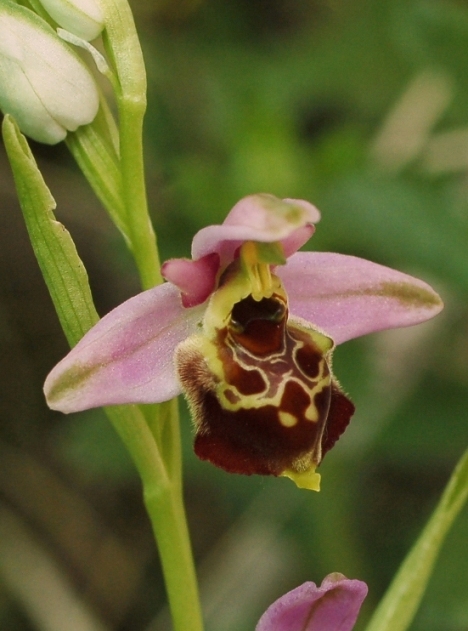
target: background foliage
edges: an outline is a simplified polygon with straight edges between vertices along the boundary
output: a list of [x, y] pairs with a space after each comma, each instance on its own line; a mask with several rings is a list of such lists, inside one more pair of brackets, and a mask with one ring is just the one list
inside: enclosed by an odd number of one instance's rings
[[[468, 332], [468, 7], [462, 0], [163, 0], [132, 3], [141, 34], [149, 78], [149, 106], [146, 128], [147, 172], [150, 204], [163, 258], [188, 255], [193, 233], [210, 222], [219, 223], [239, 197], [257, 192], [308, 199], [320, 208], [323, 218], [309, 247], [363, 256], [424, 278], [442, 294], [447, 309], [434, 321], [412, 329], [382, 333], [348, 343], [335, 353], [335, 372], [358, 408], [351, 426], [321, 467], [323, 491], [318, 495], [295, 489], [289, 481], [230, 476], [194, 459], [188, 414], [183, 413], [187, 505], [209, 631], [249, 631], [271, 600], [306, 580], [319, 581], [334, 570], [370, 583], [367, 611], [371, 611], [424, 523], [467, 442]], [[47, 411], [41, 392], [44, 376], [68, 350], [27, 240], [3, 149], [0, 158], [0, 421], [0, 627], [13, 631], [73, 631], [73, 608], [87, 616], [90, 631], [161, 631], [169, 628], [157, 556], [141, 502], [139, 482], [120, 443], [99, 410], [67, 417]], [[102, 314], [138, 291], [135, 271], [123, 244], [74, 166], [65, 147], [33, 147], [58, 204], [58, 217], [67, 225], [88, 268], [98, 308]], [[468, 624], [468, 514], [464, 510], [449, 538], [412, 631], [466, 631]], [[56, 627], [51, 622], [50, 610], [56, 611]]]

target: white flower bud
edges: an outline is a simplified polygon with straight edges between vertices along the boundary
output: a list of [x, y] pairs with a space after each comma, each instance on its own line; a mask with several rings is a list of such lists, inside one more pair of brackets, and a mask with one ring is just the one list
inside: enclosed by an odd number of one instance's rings
[[90, 41], [98, 37], [104, 27], [104, 15], [98, 0], [39, 0], [50, 15], [62, 28], [79, 37], [87, 41]]
[[8, 0], [1, 0], [0, 5], [0, 109], [14, 117], [23, 132], [35, 140], [48, 144], [54, 144], [64, 139], [68, 131], [75, 131], [79, 126], [91, 123], [98, 111], [99, 97], [96, 85], [89, 69], [76, 53], [60, 39], [48, 24], [31, 11]]

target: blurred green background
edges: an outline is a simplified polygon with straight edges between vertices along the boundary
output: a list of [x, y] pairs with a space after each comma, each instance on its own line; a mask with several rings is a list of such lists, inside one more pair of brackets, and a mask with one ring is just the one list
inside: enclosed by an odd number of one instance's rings
[[[209, 631], [249, 631], [272, 600], [308, 579], [319, 583], [332, 570], [367, 581], [371, 589], [357, 629], [362, 627], [434, 506], [468, 438], [468, 5], [462, 0], [135, 0], [132, 4], [143, 45], [149, 80], [146, 150], [149, 200], [163, 258], [189, 255], [192, 234], [208, 223], [219, 223], [240, 197], [257, 191], [310, 200], [322, 210], [322, 220], [309, 247], [365, 257], [426, 279], [441, 293], [447, 307], [436, 320], [414, 328], [377, 334], [345, 344], [335, 352], [334, 371], [358, 409], [351, 426], [322, 464], [322, 493], [299, 491], [288, 480], [231, 476], [197, 460], [192, 453], [190, 421], [182, 401], [187, 508]], [[67, 349], [27, 239], [3, 148], [0, 155], [0, 628], [9, 631], [164, 631], [170, 629], [158, 558], [141, 500], [139, 481], [117, 437], [100, 410], [67, 417], [48, 411], [42, 398], [42, 380]], [[101, 209], [63, 146], [48, 148], [31, 143], [58, 205], [57, 216], [69, 228], [87, 267], [98, 307], [103, 314], [139, 290], [135, 270], [121, 238]], [[446, 543], [412, 631], [468, 631], [468, 510], [464, 510]]]

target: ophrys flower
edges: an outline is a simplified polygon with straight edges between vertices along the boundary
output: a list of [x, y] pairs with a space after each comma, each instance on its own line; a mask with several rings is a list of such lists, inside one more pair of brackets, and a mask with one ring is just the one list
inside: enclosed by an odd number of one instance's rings
[[104, 405], [165, 401], [183, 391], [188, 399], [196, 429], [195, 450], [199, 456], [232, 473], [286, 475], [299, 486], [319, 490], [319, 477], [315, 469], [346, 427], [355, 409], [332, 374], [331, 361], [335, 345], [357, 336], [387, 328], [415, 324], [436, 315], [443, 306], [437, 294], [423, 281], [356, 257], [327, 253], [295, 253], [314, 232], [314, 223], [321, 218], [316, 208], [303, 200], [282, 200], [265, 194], [246, 197], [232, 209], [223, 224], [202, 229], [193, 239], [192, 260], [174, 259], [163, 265], [163, 273], [169, 282], [134, 297], [103, 318], [53, 370], [44, 385], [50, 407], [68, 412]]

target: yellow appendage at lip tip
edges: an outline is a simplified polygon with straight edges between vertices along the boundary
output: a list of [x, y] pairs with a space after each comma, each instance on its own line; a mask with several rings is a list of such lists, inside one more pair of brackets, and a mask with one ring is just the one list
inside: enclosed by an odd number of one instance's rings
[[287, 477], [293, 481], [298, 488], [302, 488], [319, 492], [320, 490], [320, 482], [321, 478], [320, 474], [316, 473], [314, 468], [312, 468], [307, 471], [303, 472], [296, 472], [288, 469], [281, 473], [281, 477]]

